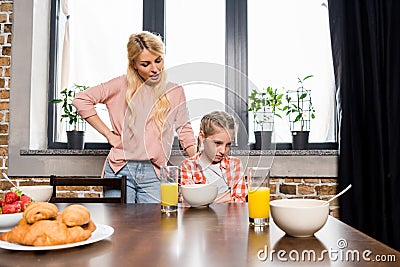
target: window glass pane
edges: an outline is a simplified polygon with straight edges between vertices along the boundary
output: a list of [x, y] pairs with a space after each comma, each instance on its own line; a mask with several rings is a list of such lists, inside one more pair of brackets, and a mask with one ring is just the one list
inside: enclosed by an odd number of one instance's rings
[[[225, 0], [205, 0], [201, 1], [191, 0], [169, 0], [165, 1], [166, 15], [166, 32], [165, 36], [166, 50], [166, 68], [173, 72], [180, 66], [184, 64], [200, 62], [215, 63], [222, 66], [225, 64]], [[191, 83], [183, 84], [188, 102], [188, 107], [193, 126], [196, 136], [198, 132], [200, 120], [203, 115], [213, 110], [225, 110], [225, 88], [224, 84], [201, 83], [192, 80]], [[224, 81], [224, 71], [217, 73], [222, 76], [219, 80]], [[209, 69], [200, 68], [199, 71], [209, 71]], [[181, 75], [185, 75], [184, 71]]]
[[[309, 0], [305, 1], [291, 0], [248, 0], [248, 51], [249, 59], [248, 66], [250, 79], [259, 90], [269, 86], [280, 89], [282, 93], [288, 90], [294, 90], [298, 88], [297, 79], [311, 74], [315, 76], [307, 80], [304, 84], [306, 88], [311, 89], [312, 101], [316, 111], [316, 118], [311, 121], [310, 142], [335, 142], [335, 106], [334, 79], [329, 28], [328, 11], [326, 0]], [[287, 116], [283, 116], [283, 119], [275, 118], [275, 142], [291, 142], [291, 135]], [[253, 115], [249, 114], [250, 123], [249, 132], [251, 137], [253, 130]], [[248, 88], [250, 92], [254, 88]]]
[[[93, 86], [106, 81], [115, 77], [126, 73], [127, 63], [127, 57], [126, 46], [130, 34], [142, 30], [142, 0], [118, 0], [110, 6], [110, 0], [69, 0], [70, 46], [69, 54], [70, 62], [68, 85], [69, 88], [74, 84]], [[85, 136], [85, 142], [106, 142], [106, 139], [88, 124]], [[56, 141], [66, 142], [66, 136], [64, 127], [64, 123], [58, 123], [58, 137]], [[101, 105], [97, 109], [99, 116], [111, 127], [105, 106]], [[64, 33], [64, 24], [60, 24], [60, 35]], [[61, 72], [58, 81], [59, 91], [61, 88]], [[63, 42], [61, 40], [59, 47], [61, 52], [63, 47]], [[62, 11], [60, 15], [63, 18]], [[61, 58], [58, 63], [61, 64]]]

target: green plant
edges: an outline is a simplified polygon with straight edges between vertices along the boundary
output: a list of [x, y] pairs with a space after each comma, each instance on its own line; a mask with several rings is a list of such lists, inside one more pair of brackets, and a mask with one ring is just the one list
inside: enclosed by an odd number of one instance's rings
[[279, 94], [277, 89], [273, 88], [269, 86], [265, 89], [259, 92], [257, 89], [253, 89], [249, 97], [250, 102], [249, 103], [249, 107], [248, 111], [252, 111], [253, 113], [255, 123], [262, 127], [260, 128], [264, 130], [264, 125], [270, 123], [272, 124], [274, 116], [281, 117], [278, 111], [283, 110], [279, 107], [282, 105], [282, 100], [283, 94]]
[[[304, 81], [314, 76], [312, 74], [302, 78], [298, 78], [298, 82], [299, 86], [296, 91], [287, 91], [286, 96], [287, 105], [283, 107], [282, 111], [286, 111], [286, 115], [289, 116], [289, 120], [291, 123], [291, 129], [293, 130], [295, 124], [299, 122], [301, 131], [309, 129], [309, 123], [310, 119], [315, 119], [315, 110], [312, 104], [311, 95], [311, 90], [304, 88]], [[290, 114], [293, 114], [295, 117], [291, 121]], [[294, 98], [291, 97], [294, 96]]]
[[60, 92], [61, 98], [53, 99], [51, 102], [55, 104], [63, 103], [61, 107], [63, 111], [60, 121], [67, 119], [68, 123], [74, 131], [78, 130], [78, 124], [84, 122], [84, 121], [80, 116], [75, 108], [72, 104], [72, 100], [75, 98], [76, 94], [89, 88], [89, 86], [80, 85], [74, 84], [72, 88], [70, 89], [66, 88]]

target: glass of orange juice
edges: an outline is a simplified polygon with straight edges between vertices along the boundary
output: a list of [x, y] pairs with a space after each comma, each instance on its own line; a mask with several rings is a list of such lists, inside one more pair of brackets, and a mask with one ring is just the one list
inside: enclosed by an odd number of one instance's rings
[[265, 226], [269, 225], [270, 209], [270, 189], [269, 185], [270, 171], [270, 167], [249, 167], [247, 170], [248, 196], [248, 202], [249, 222], [251, 226]]
[[162, 166], [160, 170], [161, 181], [160, 185], [161, 189], [161, 212], [165, 213], [177, 212], [178, 200], [178, 176], [179, 166]]

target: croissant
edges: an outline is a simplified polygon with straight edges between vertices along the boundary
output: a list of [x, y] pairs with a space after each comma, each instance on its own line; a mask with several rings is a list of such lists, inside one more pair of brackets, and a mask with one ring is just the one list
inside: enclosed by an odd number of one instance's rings
[[[43, 205], [43, 203], [35, 203], [32, 207], [26, 209], [22, 218], [18, 223], [11, 231], [0, 234], [0, 240], [24, 245], [43, 246], [49, 246], [73, 243], [83, 241], [91, 237], [92, 233], [96, 228], [96, 226], [92, 220], [90, 220], [90, 213], [86, 208], [80, 205], [72, 205], [68, 207], [61, 213], [53, 213], [55, 211], [51, 205]], [[76, 225], [70, 227], [64, 222], [66, 221], [71, 225], [76, 224]], [[29, 214], [24, 214], [27, 210]]]
[[89, 210], [85, 207], [81, 205], [77, 204], [73, 204], [64, 209], [64, 210], [61, 215], [63, 223], [64, 223], [68, 226], [78, 226], [88, 224], [90, 220], [90, 214]]
[[24, 245], [43, 246], [49, 246], [65, 244], [78, 242], [83, 241], [87, 239], [91, 236], [92, 231], [86, 230], [79, 226], [72, 227], [68, 227], [59, 220], [42, 220], [30, 225], [28, 224], [15, 227], [9, 232], [3, 234], [1, 239], [8, 242], [17, 243]]
[[73, 243], [83, 241], [91, 237], [92, 233], [92, 231], [83, 229], [81, 226], [75, 226], [73, 227], [68, 227], [67, 230], [67, 243]]
[[41, 220], [31, 225], [29, 229], [23, 238], [19, 243], [23, 245], [43, 246], [58, 245], [62, 244], [67, 243], [67, 228], [65, 224], [61, 224], [59, 220]]
[[19, 243], [24, 237], [27, 231], [28, 233], [30, 226], [26, 221], [26, 220], [22, 218], [18, 223], [11, 231], [2, 233], [0, 235], [0, 240], [13, 243]]
[[23, 218], [25, 219], [28, 224], [32, 224], [38, 221], [47, 219], [51, 219], [56, 218], [58, 213], [58, 209], [56, 205], [51, 203], [45, 202], [34, 202], [30, 204], [29, 204], [27, 208], [25, 210], [23, 214]]
[[90, 219], [89, 223], [86, 224], [81, 226], [84, 230], [88, 230], [92, 232], [96, 230], [96, 226], [94, 222], [91, 220]]

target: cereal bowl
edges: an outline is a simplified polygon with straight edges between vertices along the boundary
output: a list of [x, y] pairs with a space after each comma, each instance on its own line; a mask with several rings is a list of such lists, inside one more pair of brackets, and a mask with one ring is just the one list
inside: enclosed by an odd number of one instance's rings
[[325, 225], [329, 214], [329, 206], [326, 201], [313, 199], [281, 199], [270, 201], [271, 215], [275, 224], [288, 235], [295, 237], [308, 237], [312, 236]]
[[187, 185], [182, 185], [181, 187], [182, 195], [185, 201], [192, 207], [197, 207], [206, 205], [210, 204], [216, 199], [218, 191], [218, 189], [217, 185], [213, 184], [191, 184]]

